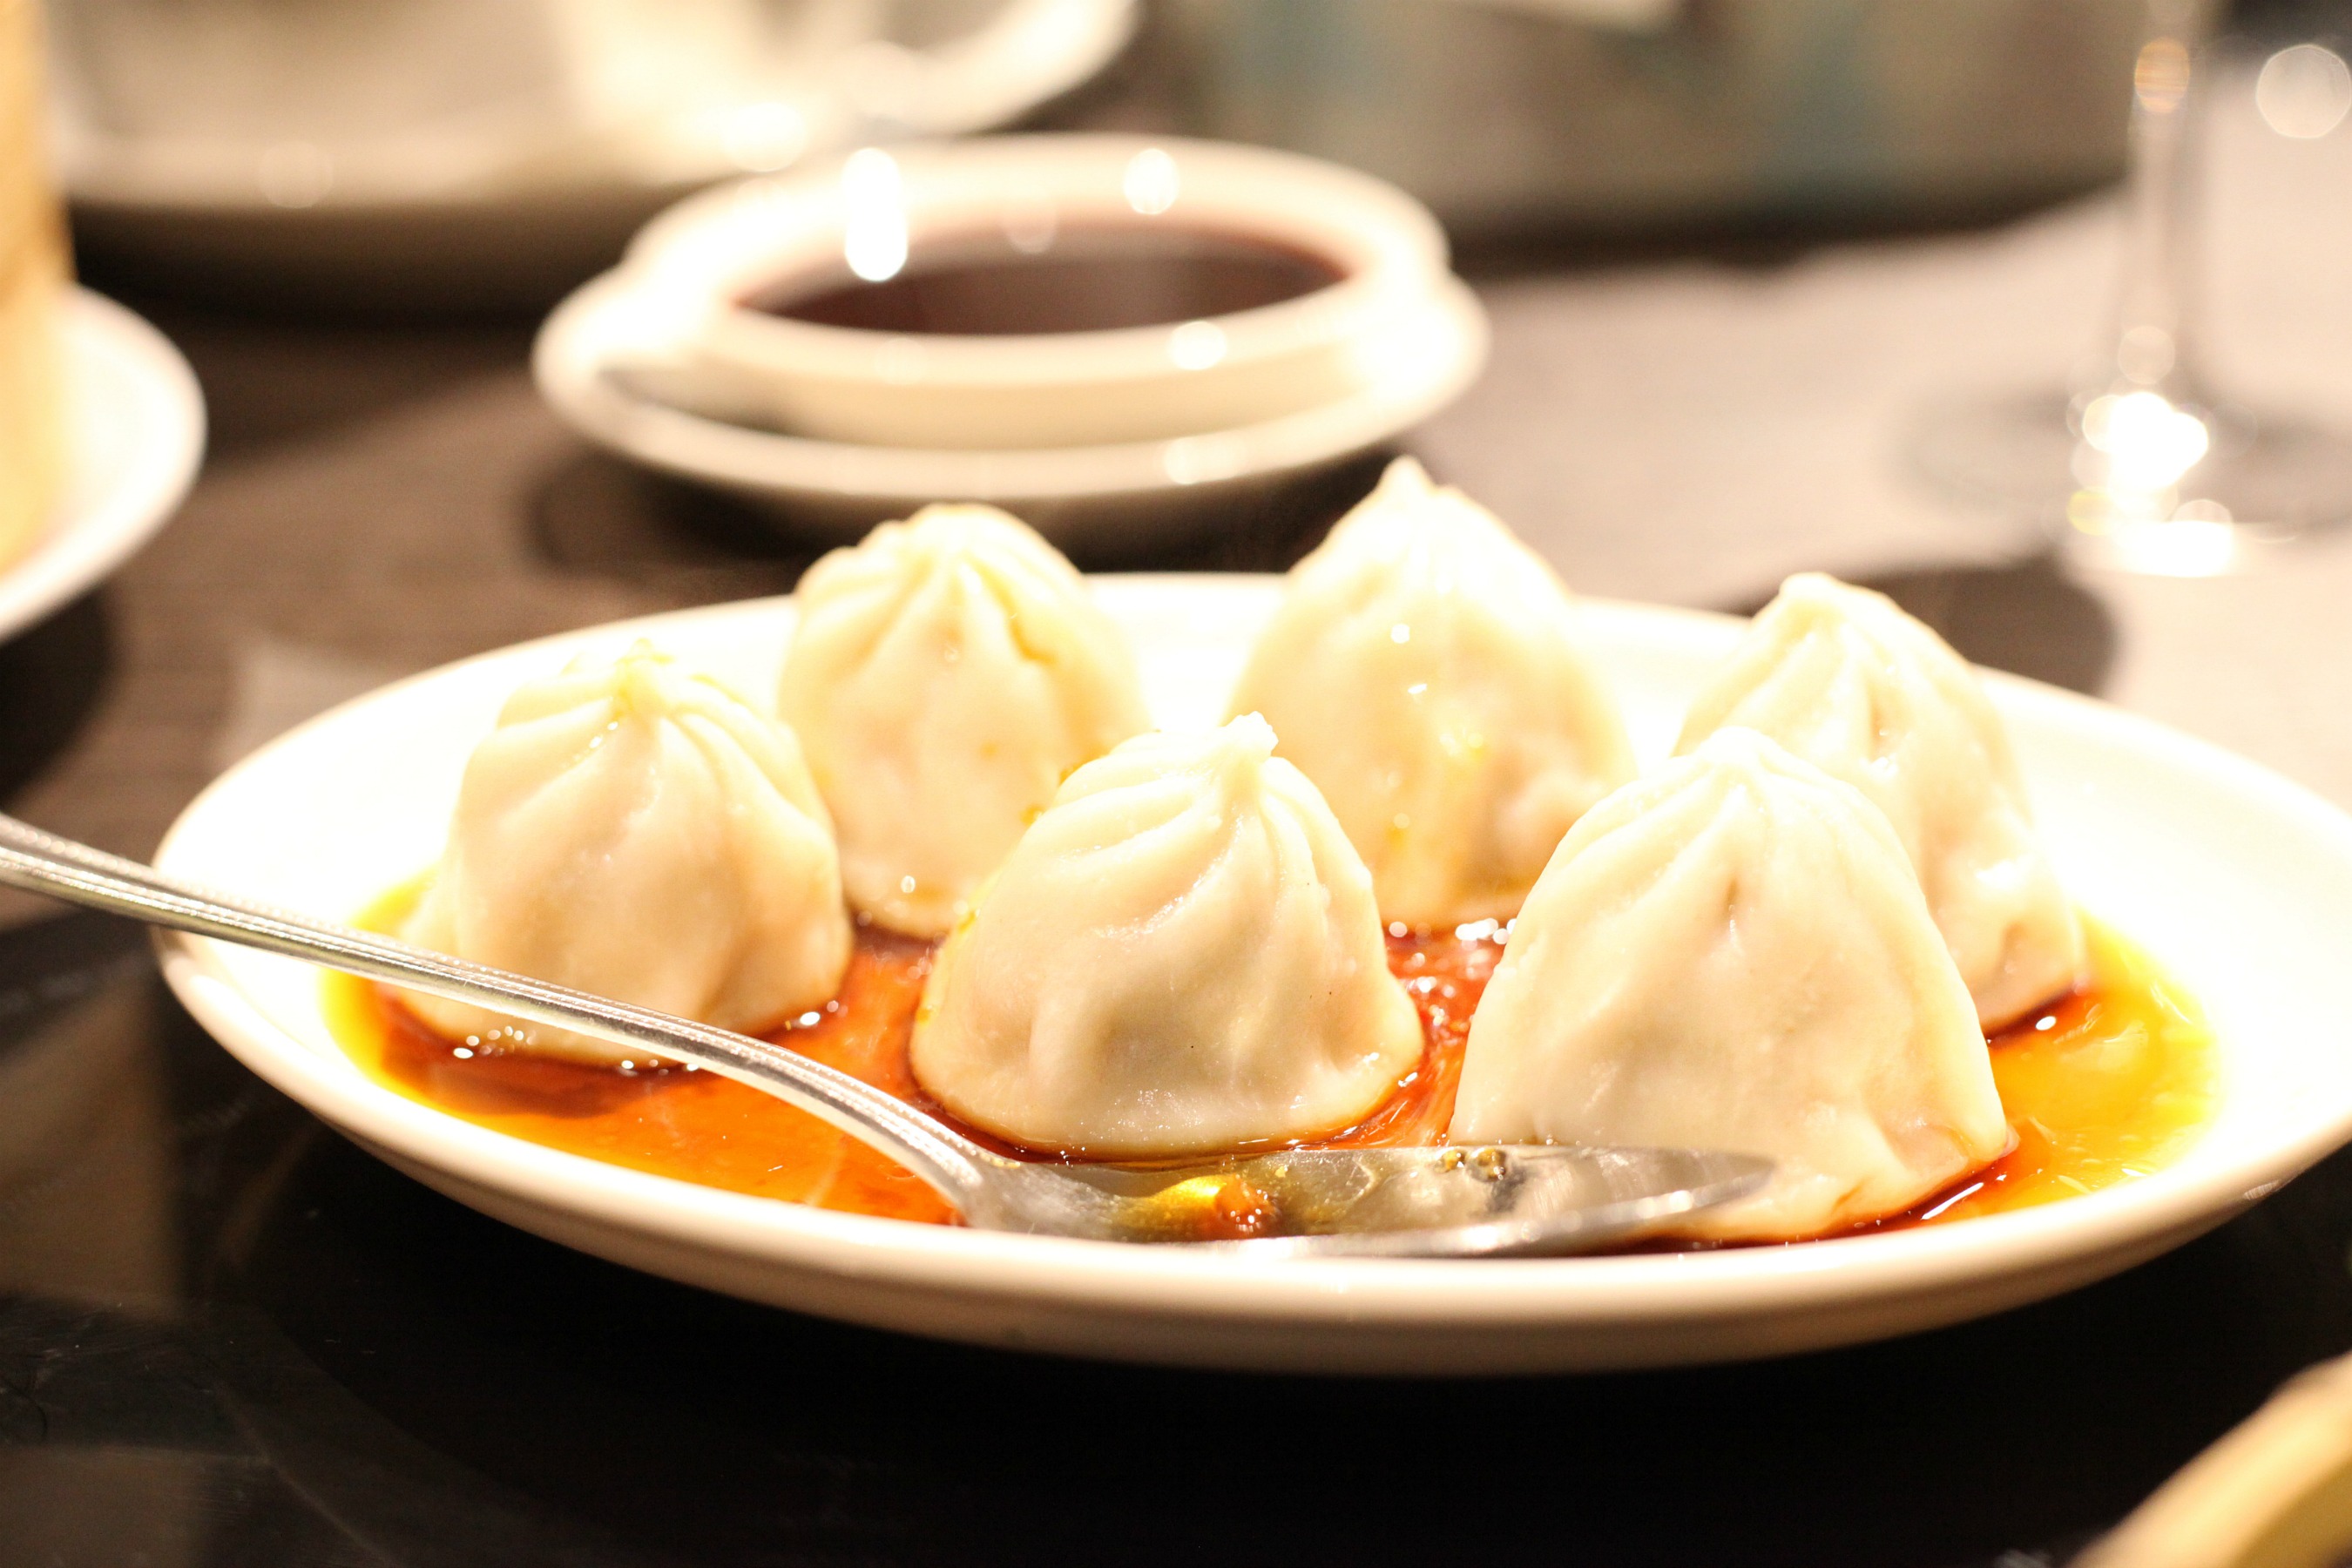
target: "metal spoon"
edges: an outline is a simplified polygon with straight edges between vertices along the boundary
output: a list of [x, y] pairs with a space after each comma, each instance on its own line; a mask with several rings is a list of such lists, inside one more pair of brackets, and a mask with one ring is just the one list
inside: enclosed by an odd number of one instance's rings
[[882, 1090], [777, 1045], [443, 955], [367, 932], [236, 900], [0, 816], [0, 883], [160, 926], [269, 951], [698, 1065], [787, 1101], [886, 1153], [940, 1192], [973, 1227], [1132, 1242], [1191, 1241], [1295, 1256], [1461, 1257], [1575, 1251], [1748, 1194], [1769, 1177], [1770, 1163], [1747, 1155], [1678, 1150], [1535, 1146], [1306, 1149], [1153, 1170], [1019, 1162], [994, 1153]]

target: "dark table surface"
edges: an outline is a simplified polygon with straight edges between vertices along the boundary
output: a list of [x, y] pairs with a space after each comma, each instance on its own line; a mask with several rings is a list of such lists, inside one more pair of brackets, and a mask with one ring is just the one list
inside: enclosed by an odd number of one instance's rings
[[[1139, 1370], [956, 1349], [735, 1303], [590, 1260], [478, 1216], [375, 1163], [233, 1063], [170, 999], [139, 931], [14, 900], [0, 904], [0, 1564], [105, 1565], [1501, 1562], [1509, 1554], [1605, 1564], [2025, 1564], [2060, 1563], [2309, 1362], [2352, 1348], [2352, 1156], [2339, 1156], [2204, 1239], [2102, 1285], [1975, 1324], [1873, 1346], [1750, 1365], [1630, 1375], [1484, 1381], [1330, 1381]], [[2026, 377], [2045, 368], [2053, 323], [2088, 322], [2111, 231], [2095, 204], [1988, 234], [1848, 247], [1766, 267], [1513, 268], [1486, 285], [1503, 331], [1488, 381], [1411, 444], [1499, 506], [1585, 587], [1734, 607], [1761, 600], [1780, 571], [1825, 564], [1887, 584], [1977, 658], [2110, 695], [2242, 746], [2342, 799], [2352, 790], [2340, 610], [2352, 550], [2320, 544], [2294, 574], [2230, 585], [2081, 579], [2023, 539], [1905, 500], [1839, 411], [1865, 405], [1893, 420], [1926, 351], [1901, 326], [1924, 321], [1963, 348], [1919, 375]], [[391, 677], [521, 638], [618, 616], [788, 588], [814, 552], [743, 510], [625, 469], [568, 436], [529, 390], [526, 325], [309, 325], [133, 298], [195, 363], [214, 420], [208, 467], [183, 515], [110, 584], [0, 647], [0, 798], [12, 812], [138, 856], [217, 769], [288, 723]], [[1279, 568], [1312, 542], [1358, 471], [1154, 565]], [[1725, 488], [1801, 460], [1818, 505], [1724, 512]], [[1827, 335], [1845, 374], [1800, 375], [1766, 346]], [[1740, 398], [1793, 423], [1708, 447]], [[2352, 338], [2352, 306], [2296, 331], [2313, 358]], [[1596, 333], [1627, 373], [1593, 379]], [[2011, 324], [1997, 353], [1966, 312]]]

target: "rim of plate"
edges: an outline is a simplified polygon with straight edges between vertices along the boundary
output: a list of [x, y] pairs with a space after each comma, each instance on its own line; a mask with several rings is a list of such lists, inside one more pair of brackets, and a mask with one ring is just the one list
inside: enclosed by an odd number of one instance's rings
[[68, 375], [69, 462], [63, 492], [48, 525], [20, 559], [0, 572], [0, 639], [14, 636], [104, 579], [165, 524], [182, 503], [200, 466], [205, 440], [205, 411], [200, 387], [184, 357], [160, 331], [134, 312], [87, 289], [73, 287], [66, 294], [58, 318]]
[[909, 505], [943, 496], [994, 503], [1130, 498], [1266, 478], [1331, 462], [1400, 434], [1455, 400], [1483, 369], [1489, 338], [1485, 310], [1469, 287], [1449, 274], [1433, 279], [1420, 302], [1428, 353], [1402, 360], [1409, 373], [1385, 376], [1347, 398], [1258, 423], [1168, 439], [1059, 448], [953, 449], [868, 446], [788, 435], [706, 417], [627, 391], [605, 373], [613, 352], [628, 346], [641, 279], [624, 269], [584, 285], [551, 313], [534, 343], [532, 373], [543, 397], [576, 430], [623, 457], [676, 476], [747, 492]]
[[[167, 933], [160, 938], [168, 981], [185, 1005], [247, 1065], [341, 1130], [408, 1160], [558, 1211], [750, 1259], [961, 1295], [1208, 1321], [1307, 1323], [1335, 1330], [1422, 1325], [1508, 1328], [1705, 1321], [1906, 1297], [2182, 1239], [2273, 1190], [2352, 1137], [2352, 1098], [2312, 1108], [2260, 1152], [2216, 1164], [2193, 1147], [2174, 1163], [2143, 1177], [2060, 1202], [1949, 1225], [1778, 1247], [1544, 1259], [1291, 1261], [935, 1226], [802, 1207], [635, 1172], [499, 1134], [409, 1100], [368, 1079], [355, 1065], [301, 1042], [265, 1015], [222, 966], [212, 941]], [[2091, 698], [1989, 670], [1985, 678], [2006, 710], [2043, 713], [2072, 729], [2238, 795], [2352, 862], [2352, 818], [2305, 787], [2223, 749]], [[704, 619], [779, 613], [792, 601], [781, 597], [668, 613], [518, 644], [417, 675], [347, 703], [281, 736], [209, 785], [175, 822], [156, 858], [168, 868], [204, 819], [257, 766], [378, 700], [492, 663]], [[1725, 643], [1743, 622], [1710, 613], [1584, 599], [1588, 630], [1708, 637]], [[1280, 579], [1213, 574], [1139, 574], [1095, 581], [1160, 590], [1271, 584]]]

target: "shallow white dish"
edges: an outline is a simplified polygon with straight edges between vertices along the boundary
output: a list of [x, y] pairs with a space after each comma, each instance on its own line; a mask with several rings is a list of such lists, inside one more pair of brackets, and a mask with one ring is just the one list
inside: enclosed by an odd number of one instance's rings
[[1342, 400], [1234, 428], [1169, 439], [1071, 447], [972, 450], [866, 446], [793, 436], [690, 413], [614, 369], [637, 356], [644, 336], [640, 299], [624, 273], [586, 285], [550, 316], [534, 347], [537, 386], [561, 416], [591, 439], [632, 461], [776, 509], [804, 531], [848, 542], [877, 522], [939, 500], [982, 500], [1008, 508], [1066, 549], [1130, 547], [1212, 521], [1245, 493], [1338, 463], [1402, 434], [1457, 398], [1484, 365], [1488, 338], [1484, 310], [1465, 284], [1442, 277], [1425, 300], [1417, 339], [1389, 374]]
[[[1246, 145], [1134, 134], [1045, 133], [910, 143], [718, 188], [680, 203], [642, 230], [614, 276], [642, 305], [637, 358], [672, 387], [671, 402], [688, 410], [841, 444], [971, 451], [1138, 444], [1260, 423], [1360, 395], [1380, 382], [1419, 380], [1428, 341], [1443, 336], [1448, 245], [1433, 216], [1402, 191], [1339, 164]], [[1322, 283], [1273, 304], [1111, 328], [982, 334], [916, 334], [799, 321], [743, 303], [779, 285], [822, 288], [919, 273], [943, 253], [1065, 258], [1064, 238], [1091, 232], [1129, 238], [1233, 236], [1318, 260], [1332, 270]]]
[[[506, 1138], [378, 1088], [337, 1049], [321, 1017], [318, 975], [299, 964], [190, 938], [165, 939], [165, 974], [189, 1008], [248, 1066], [392, 1163], [482, 1211], [583, 1250], [686, 1281], [823, 1315], [961, 1340], [1149, 1362], [1330, 1372], [1515, 1372], [1662, 1365], [1794, 1352], [1926, 1329], [2034, 1300], [2123, 1269], [2215, 1226], [2352, 1136], [2352, 987], [2339, 949], [2352, 921], [2352, 818], [2255, 764], [2098, 702], [1996, 675], [1991, 690], [2012, 727], [2051, 847], [2079, 900], [2153, 952], [2206, 1005], [2222, 1043], [2223, 1104], [2213, 1125], [2183, 1160], [2143, 1180], [2052, 1205], [1941, 1226], [1784, 1247], [1551, 1260], [1282, 1262], [926, 1226], [803, 1209], [635, 1173]], [[513, 685], [592, 647], [614, 651], [638, 635], [768, 692], [793, 616], [780, 600], [719, 606], [548, 639], [448, 667], [346, 705], [267, 747], [216, 781], [175, 825], [159, 858], [167, 868], [302, 910], [345, 919], [435, 857], [464, 758]], [[1104, 602], [1136, 637], [1155, 715], [1171, 724], [1212, 721], [1278, 587], [1272, 578], [1097, 578]], [[1585, 634], [1613, 680], [1645, 758], [1668, 744], [1686, 696], [1738, 637], [1738, 622], [1693, 613], [1587, 602]]]
[[70, 412], [68, 426], [72, 452], [65, 489], [50, 523], [24, 556], [0, 571], [0, 639], [26, 628], [103, 579], [166, 522], [183, 500], [201, 459], [205, 438], [205, 407], [194, 375], [176, 349], [142, 318], [88, 289], [74, 289], [61, 313]]

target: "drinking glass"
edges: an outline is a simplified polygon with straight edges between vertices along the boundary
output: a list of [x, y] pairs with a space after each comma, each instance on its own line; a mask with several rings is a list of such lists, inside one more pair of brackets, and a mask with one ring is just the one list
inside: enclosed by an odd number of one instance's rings
[[[2136, 59], [2125, 195], [2125, 229], [2113, 335], [2068, 389], [1944, 405], [1920, 426], [1911, 456], [1927, 478], [1958, 496], [2029, 513], [2050, 525], [2073, 558], [2112, 569], [2196, 577], [2252, 569], [2280, 561], [2299, 533], [2352, 520], [2352, 438], [2287, 411], [2252, 410], [2220, 394], [2198, 371], [2192, 309], [2197, 228], [2193, 188], [2199, 113], [2212, 93], [2209, 30], [2213, 6], [2205, 0], [2148, 0], [2144, 42]], [[2340, 58], [2313, 45], [2275, 56], [2263, 77], [2267, 117], [2286, 134], [2323, 134], [2344, 111], [2330, 97], [2352, 98]]]

